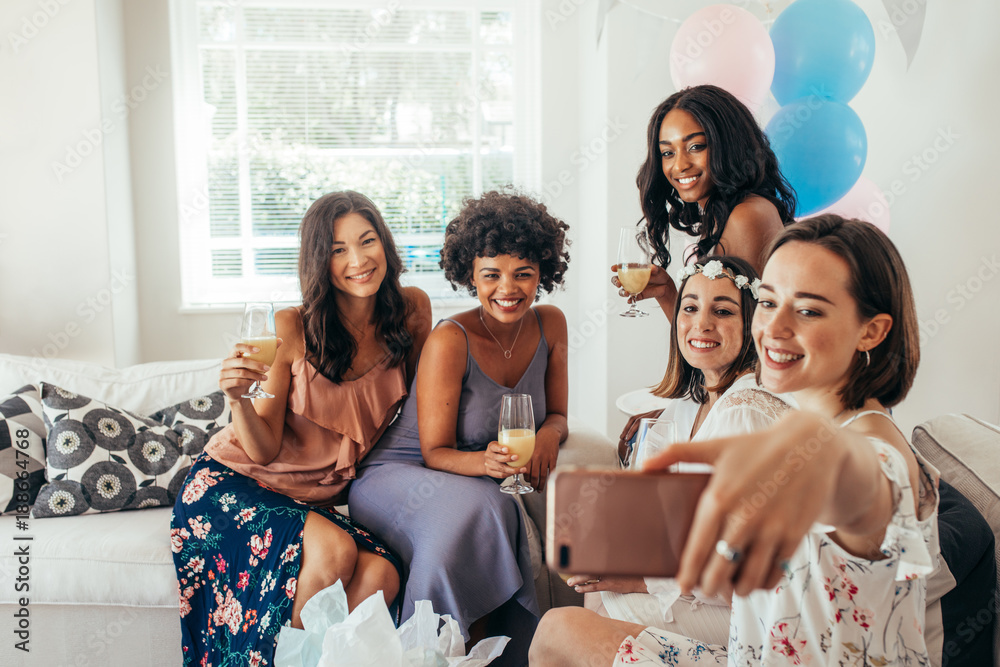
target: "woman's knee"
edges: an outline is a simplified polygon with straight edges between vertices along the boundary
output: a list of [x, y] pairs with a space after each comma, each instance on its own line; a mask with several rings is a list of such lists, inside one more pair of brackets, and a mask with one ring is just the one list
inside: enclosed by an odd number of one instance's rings
[[304, 526], [302, 564], [303, 572], [313, 575], [330, 579], [332, 584], [337, 578], [347, 581], [351, 578], [358, 561], [358, 551], [356, 543], [350, 535], [327, 519], [315, 513], [309, 513]]
[[582, 609], [573, 607], [556, 607], [546, 612], [539, 621], [531, 646], [531, 663], [537, 661], [541, 664], [551, 660], [557, 647], [563, 642], [568, 631], [573, 626], [574, 620]]
[[370, 582], [374, 589], [383, 591], [387, 599], [391, 600], [395, 598], [400, 586], [400, 580], [398, 572], [394, 565], [386, 559], [373, 554], [371, 559], [359, 560], [359, 566], [364, 562], [365, 570], [365, 579]]

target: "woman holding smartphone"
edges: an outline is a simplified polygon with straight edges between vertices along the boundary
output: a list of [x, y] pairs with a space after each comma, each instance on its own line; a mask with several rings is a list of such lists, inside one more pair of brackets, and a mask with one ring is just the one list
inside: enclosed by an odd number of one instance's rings
[[[681, 440], [698, 440], [747, 433], [768, 428], [789, 408], [785, 401], [758, 385], [754, 372], [757, 356], [751, 333], [751, 325], [757, 304], [758, 276], [747, 261], [731, 256], [707, 256], [702, 263], [685, 266], [673, 317], [668, 367], [662, 382], [652, 391], [657, 396], [674, 399], [666, 409], [632, 417], [622, 432], [618, 447], [625, 463], [641, 418], [656, 418], [674, 421]], [[728, 626], [729, 606], [719, 609], [701, 606], [689, 613], [689, 605], [673, 605], [681, 595], [676, 580], [621, 576], [574, 575], [566, 581], [580, 593], [602, 593], [600, 604], [588, 598], [587, 607], [614, 618], [655, 624], [696, 633], [699, 639], [725, 641], [712, 629]], [[656, 597], [632, 595], [637, 593], [650, 593]]]
[[[171, 539], [179, 585], [184, 665], [272, 664], [278, 632], [286, 624], [301, 628], [301, 608], [315, 593], [341, 580], [351, 609], [380, 589], [390, 605], [400, 588], [400, 561], [362, 526], [334, 510], [360, 461], [390, 422], [404, 397], [430, 326], [430, 301], [420, 289], [402, 287], [398, 281], [403, 268], [390, 232], [377, 208], [366, 196], [350, 191], [327, 194], [314, 202], [301, 222], [299, 271], [304, 304], [275, 314], [279, 348], [271, 366], [247, 357], [260, 349], [240, 342], [223, 364], [219, 382], [232, 408], [232, 423], [213, 437], [195, 461], [179, 493], [171, 523]], [[273, 397], [252, 403], [244, 394], [257, 381]]]
[[[430, 599], [436, 612], [451, 614], [469, 641], [489, 635], [504, 634], [512, 638], [496, 665], [523, 665], [539, 616], [525, 525], [516, 498], [501, 492], [498, 482], [515, 473], [524, 473], [535, 490], [542, 490], [567, 434], [568, 373], [566, 321], [560, 309], [549, 305], [531, 307], [540, 294], [561, 285], [567, 268], [566, 224], [552, 217], [543, 205], [521, 195], [491, 192], [469, 201], [447, 228], [440, 266], [455, 288], [468, 288], [480, 305], [439, 323], [428, 338], [413, 388], [399, 417], [364, 463], [349, 495], [352, 515], [373, 529], [408, 565], [403, 606], [403, 618], [413, 614], [415, 600]], [[527, 462], [497, 442], [502, 395], [512, 393], [531, 395], [536, 428], [534, 453]]]
[[[795, 193], [781, 174], [769, 142], [746, 106], [725, 90], [711, 85], [698, 85], [674, 93], [654, 110], [647, 129], [647, 156], [636, 178], [646, 230], [654, 254], [649, 283], [634, 299], [655, 298], [668, 318], [673, 315], [678, 292], [666, 270], [672, 259], [669, 249], [670, 228], [697, 237], [693, 258], [697, 261], [711, 254], [736, 256], [748, 261], [758, 274], [763, 266], [764, 251], [785, 225], [794, 221]], [[622, 287], [617, 277], [612, 277], [612, 284]]]
[[912, 293], [903, 261], [889, 239], [868, 223], [827, 215], [803, 221], [785, 230], [775, 243], [765, 268], [753, 330], [762, 384], [773, 391], [792, 393], [800, 406], [767, 431], [697, 443], [676, 443], [646, 467], [660, 469], [680, 460], [712, 463], [716, 470], [699, 503], [695, 521], [684, 548], [678, 582], [686, 592], [698, 584], [706, 594], [735, 594], [728, 646], [708, 645], [658, 629], [587, 616], [585, 611], [556, 611], [542, 621], [532, 653], [532, 665], [580, 665], [592, 654], [605, 655], [608, 664], [766, 664], [777, 661], [799, 664], [930, 664], [923, 633], [927, 577], [937, 566], [937, 472], [914, 450], [887, 411], [908, 393], [919, 361], [918, 332]]

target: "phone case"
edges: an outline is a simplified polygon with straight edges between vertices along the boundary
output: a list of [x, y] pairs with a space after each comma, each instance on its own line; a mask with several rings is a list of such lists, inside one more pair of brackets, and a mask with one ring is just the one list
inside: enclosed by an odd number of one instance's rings
[[556, 472], [549, 480], [547, 503], [546, 559], [549, 567], [563, 573], [603, 575], [632, 575], [670, 577], [677, 573], [685, 540], [691, 526], [699, 497], [710, 479], [710, 474], [689, 472], [651, 473], [570, 467]]

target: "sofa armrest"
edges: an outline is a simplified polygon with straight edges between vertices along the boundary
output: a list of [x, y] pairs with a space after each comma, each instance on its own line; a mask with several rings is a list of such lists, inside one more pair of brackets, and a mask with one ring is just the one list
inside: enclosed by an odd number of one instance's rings
[[[600, 433], [574, 417], [570, 417], [568, 421], [569, 434], [566, 441], [560, 447], [557, 467], [571, 465], [618, 468], [616, 444]], [[583, 606], [583, 596], [567, 586], [559, 577], [543, 568], [541, 575], [536, 581], [539, 603], [543, 612], [549, 608], [559, 606]], [[537, 528], [542, 544], [544, 558], [544, 540], [546, 532], [546, 493], [532, 493], [522, 496], [525, 508]]]
[[[561, 445], [557, 463], [557, 468], [569, 465], [618, 468], [616, 445], [608, 438], [578, 419], [570, 417], [568, 421], [569, 433], [566, 441]], [[524, 496], [525, 504], [528, 513], [538, 528], [544, 542], [546, 526], [546, 493], [533, 493]]]
[[[912, 443], [924, 457], [941, 472], [941, 477], [969, 500], [987, 522], [994, 536], [994, 545], [1000, 545], [1000, 427], [988, 423], [967, 415], [949, 414], [935, 418], [916, 427], [912, 435]], [[969, 652], [971, 643], [979, 637], [974, 624], [986, 625], [981, 618], [976, 621], [977, 613], [981, 611], [993, 626], [994, 664], [1000, 665], [996, 660], [1000, 653], [1000, 623], [995, 622], [995, 609], [961, 609], [961, 620], [968, 616], [975, 622], [961, 624], [956, 637], [945, 637], [943, 649], [946, 660]], [[993, 555], [996, 565], [1000, 565], [996, 550]], [[1000, 597], [1000, 585], [993, 593]]]

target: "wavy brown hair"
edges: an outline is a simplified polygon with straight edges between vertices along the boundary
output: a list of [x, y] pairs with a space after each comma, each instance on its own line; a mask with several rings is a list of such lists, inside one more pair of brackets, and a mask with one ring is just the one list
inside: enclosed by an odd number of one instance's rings
[[541, 291], [550, 292], [563, 282], [568, 267], [569, 255], [567, 248], [570, 242], [566, 237], [568, 224], [548, 213], [546, 206], [527, 196], [511, 192], [489, 191], [478, 197], [465, 200], [463, 209], [447, 226], [441, 256], [440, 265], [455, 291], [464, 286], [475, 296], [472, 284], [473, 262], [478, 257], [495, 257], [499, 255], [509, 255], [539, 264], [539, 297]]
[[[647, 127], [647, 156], [636, 177], [641, 207], [657, 264], [666, 269], [671, 260], [668, 235], [670, 227], [699, 238], [694, 256], [701, 258], [711, 252], [719, 243], [732, 210], [751, 195], [761, 196], [775, 206], [782, 221], [786, 225], [793, 222], [796, 203], [794, 190], [780, 172], [777, 160], [767, 137], [758, 125], [747, 107], [729, 92], [712, 85], [699, 85], [678, 91], [666, 99], [654, 111]], [[684, 203], [663, 173], [659, 136], [664, 117], [674, 109], [686, 110], [704, 128], [709, 154], [709, 170], [714, 185], [703, 213], [697, 203]]]
[[375, 314], [376, 332], [390, 356], [390, 365], [397, 365], [403, 362], [414, 342], [406, 326], [409, 309], [399, 281], [404, 267], [389, 229], [375, 204], [365, 196], [352, 190], [325, 194], [310, 206], [300, 225], [299, 277], [303, 301], [302, 318], [305, 337], [306, 359], [331, 381], [339, 383], [352, 365], [357, 349], [356, 342], [342, 321], [335, 297], [336, 289], [332, 283], [330, 273], [335, 221], [350, 213], [357, 213], [370, 222], [383, 245], [386, 262], [386, 273], [376, 295]]
[[[723, 393], [743, 374], [755, 368], [757, 361], [757, 355], [751, 332], [752, 321], [757, 302], [748, 288], [738, 288], [743, 334], [741, 349], [735, 360], [723, 375], [718, 385], [711, 387], [706, 386], [703, 372], [689, 364], [681, 352], [675, 326], [671, 329], [668, 366], [662, 382], [651, 391], [654, 395], [666, 398], [690, 398], [700, 404], [707, 403], [709, 392]], [[716, 259], [736, 275], [744, 275], [751, 282], [759, 276], [747, 261], [735, 256], [712, 255], [702, 259], [698, 263], [705, 264]], [[683, 290], [691, 276], [686, 276], [679, 285], [672, 321], [676, 323], [682, 303]], [[715, 278], [726, 280], [730, 278]]]
[[848, 292], [856, 303], [859, 318], [864, 322], [883, 312], [892, 318], [891, 328], [883, 341], [869, 352], [871, 362], [867, 364], [862, 354], [856, 355], [848, 372], [847, 381], [838, 393], [846, 409], [860, 409], [869, 397], [874, 397], [886, 407], [892, 407], [904, 399], [912, 385], [920, 359], [919, 328], [912, 290], [905, 265], [897, 249], [887, 236], [872, 224], [831, 214], [806, 219], [788, 227], [774, 240], [767, 254], [769, 259], [778, 248], [792, 242], [810, 243], [830, 251], [845, 261], [849, 269]]

